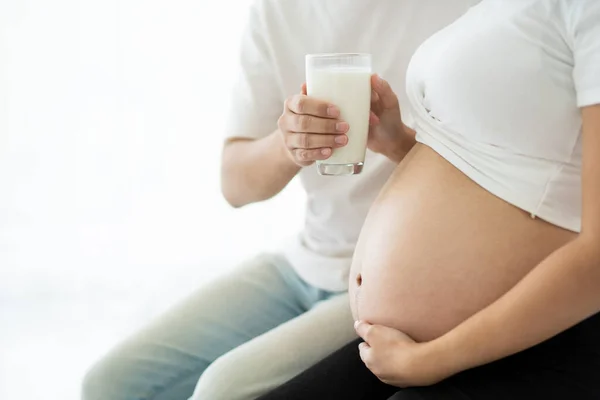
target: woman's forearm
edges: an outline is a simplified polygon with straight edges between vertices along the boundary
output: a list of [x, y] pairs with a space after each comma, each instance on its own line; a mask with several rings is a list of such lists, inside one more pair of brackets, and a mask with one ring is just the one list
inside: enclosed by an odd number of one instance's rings
[[597, 238], [589, 238], [581, 236], [553, 253], [529, 273], [513, 288], [498, 300], [468, 319], [446, 334], [426, 345], [425, 349], [435, 355], [437, 362], [442, 362], [448, 369], [450, 374], [491, 362], [531, 347], [563, 331], [600, 311], [600, 246]]

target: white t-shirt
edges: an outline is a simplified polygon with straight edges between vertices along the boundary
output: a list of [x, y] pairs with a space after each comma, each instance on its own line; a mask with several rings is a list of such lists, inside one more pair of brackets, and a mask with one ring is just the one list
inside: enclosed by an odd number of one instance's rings
[[600, 0], [484, 0], [458, 20], [426, 41], [413, 56], [407, 75], [407, 89], [416, 122], [417, 140], [432, 148], [489, 192], [518, 207], [555, 225], [577, 232], [581, 229], [582, 122], [579, 107], [600, 103]]
[[[393, 89], [399, 96], [405, 122], [410, 125], [410, 113], [405, 87], [405, 73], [412, 54], [425, 39], [457, 18], [478, 1], [473, 0], [260, 0], [254, 2], [241, 45], [240, 75], [234, 88], [227, 136], [258, 138], [266, 136], [275, 130], [286, 97], [298, 93], [305, 79], [304, 56], [309, 53], [364, 52], [372, 54], [373, 70], [389, 81]], [[283, 251], [300, 276], [314, 286], [325, 290], [340, 291], [347, 289], [350, 263], [358, 237], [369, 207], [395, 167], [394, 163], [383, 156], [367, 151], [364, 169], [360, 175], [349, 177], [320, 177], [314, 166], [303, 168], [298, 175], [307, 193], [305, 227]]]

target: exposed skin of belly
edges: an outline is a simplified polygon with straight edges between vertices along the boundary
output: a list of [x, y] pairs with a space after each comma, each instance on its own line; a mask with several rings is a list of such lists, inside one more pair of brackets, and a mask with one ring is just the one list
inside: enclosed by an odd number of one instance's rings
[[354, 318], [399, 329], [418, 341], [427, 341], [442, 335], [504, 294], [551, 252], [575, 238], [577, 234], [538, 219], [494, 196], [475, 183], [427, 146], [418, 143], [393, 173], [371, 208], [360, 235], [350, 275], [350, 299]]

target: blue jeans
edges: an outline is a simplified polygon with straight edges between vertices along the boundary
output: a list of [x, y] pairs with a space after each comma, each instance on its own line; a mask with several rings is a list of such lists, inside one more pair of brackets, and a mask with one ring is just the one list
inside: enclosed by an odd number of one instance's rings
[[301, 279], [282, 256], [270, 254], [264, 254], [245, 263], [228, 274], [202, 287], [193, 295], [117, 347], [88, 372], [83, 385], [83, 400], [243, 400], [254, 399], [285, 382], [337, 349], [356, 338], [346, 293], [328, 292], [311, 286]]

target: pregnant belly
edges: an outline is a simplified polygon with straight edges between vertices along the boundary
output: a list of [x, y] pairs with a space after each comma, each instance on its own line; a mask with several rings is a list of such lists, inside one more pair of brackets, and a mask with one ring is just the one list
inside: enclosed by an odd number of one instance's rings
[[476, 184], [428, 147], [418, 144], [398, 167], [374, 203], [364, 224], [355, 253], [350, 279], [351, 305], [355, 318], [400, 329], [418, 340], [430, 340], [443, 334], [505, 293], [544, 258], [556, 249], [574, 238], [575, 234], [538, 219], [532, 219], [528, 214], [496, 197]]

